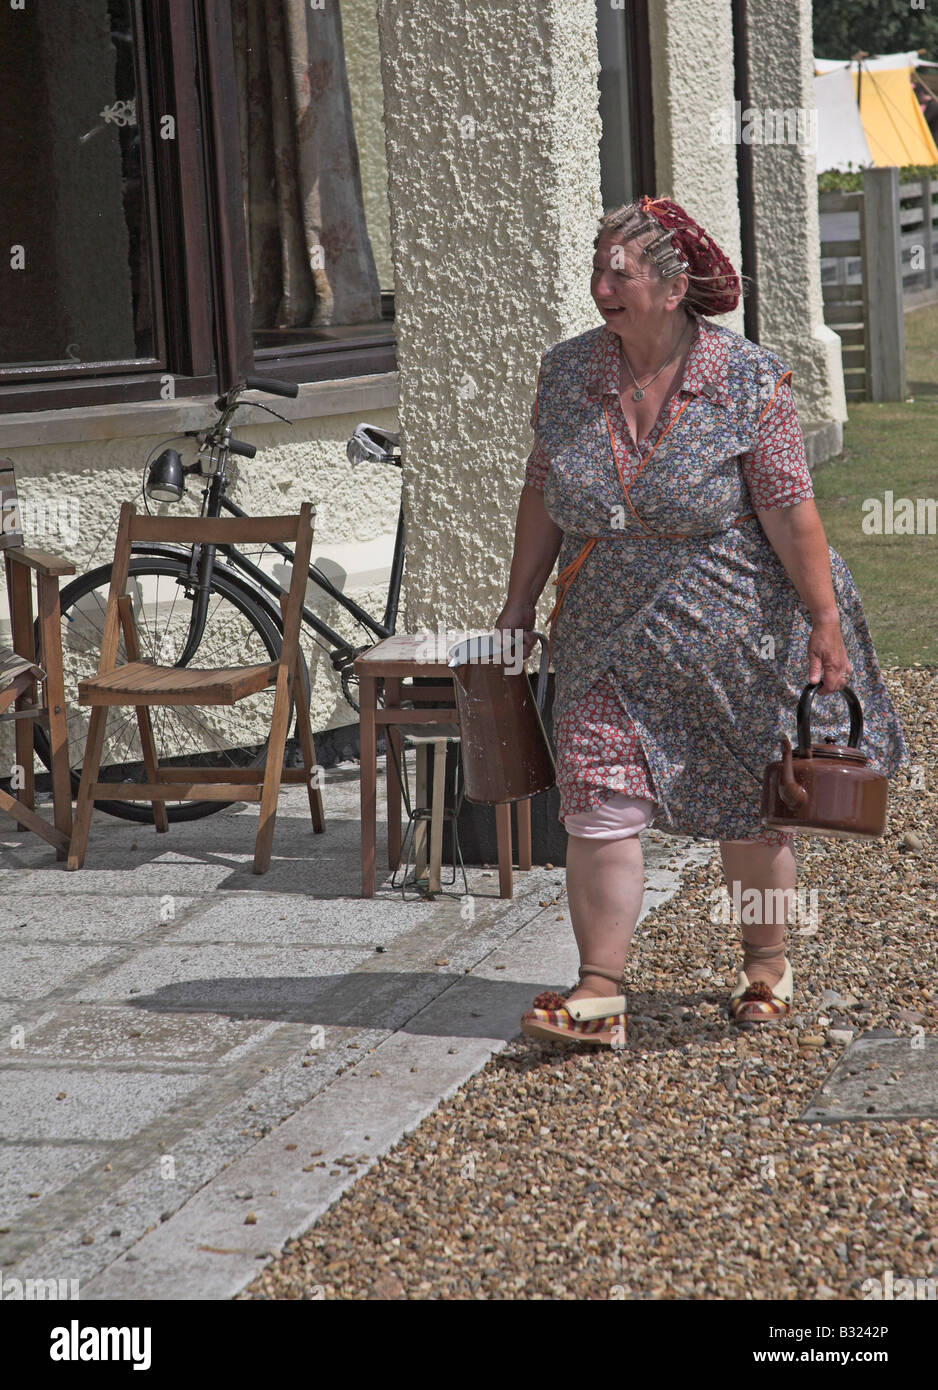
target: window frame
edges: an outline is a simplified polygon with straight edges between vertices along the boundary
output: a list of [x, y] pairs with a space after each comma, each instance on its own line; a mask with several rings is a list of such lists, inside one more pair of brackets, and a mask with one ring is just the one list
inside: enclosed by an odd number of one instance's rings
[[[147, 213], [156, 357], [136, 360], [0, 370], [0, 414], [150, 402], [171, 398], [216, 395], [254, 372], [304, 383], [397, 371], [392, 295], [382, 294], [383, 314], [389, 318], [387, 333], [255, 349], [253, 337], [237, 129], [227, 117], [237, 100], [230, 0], [133, 0], [138, 120]], [[167, 114], [175, 118], [175, 139], [160, 139], [160, 119]]]
[[648, 0], [635, 0], [626, 8], [609, 9], [607, 0], [596, 0], [598, 41], [600, 65], [600, 113], [604, 128], [600, 148], [602, 190], [604, 206], [610, 208], [647, 194], [654, 196], [656, 192], [650, 29]]

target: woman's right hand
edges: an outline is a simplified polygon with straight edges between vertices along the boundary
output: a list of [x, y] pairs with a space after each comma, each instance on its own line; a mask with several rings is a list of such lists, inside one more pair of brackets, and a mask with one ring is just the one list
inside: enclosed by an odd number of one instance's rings
[[536, 643], [534, 632], [536, 620], [536, 608], [534, 603], [507, 602], [495, 622], [493, 629], [504, 632], [514, 632], [520, 629], [523, 633], [523, 656], [525, 660], [529, 657]]

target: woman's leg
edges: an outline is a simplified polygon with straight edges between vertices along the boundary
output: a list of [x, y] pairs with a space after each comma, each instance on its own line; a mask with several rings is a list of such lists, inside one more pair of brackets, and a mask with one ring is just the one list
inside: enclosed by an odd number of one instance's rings
[[773, 844], [757, 840], [721, 841], [721, 853], [727, 889], [731, 899], [737, 896], [742, 906], [743, 968], [751, 983], [761, 980], [771, 986], [777, 984], [784, 971], [784, 950], [785, 926], [791, 915], [796, 879], [796, 862], [790, 843]]
[[[641, 906], [644, 888], [643, 855], [639, 833], [651, 820], [652, 802], [618, 794], [592, 812], [564, 818], [567, 831], [566, 883], [573, 927], [582, 963], [600, 966], [621, 976]], [[612, 996], [621, 992], [615, 982], [587, 972], [569, 998]]]

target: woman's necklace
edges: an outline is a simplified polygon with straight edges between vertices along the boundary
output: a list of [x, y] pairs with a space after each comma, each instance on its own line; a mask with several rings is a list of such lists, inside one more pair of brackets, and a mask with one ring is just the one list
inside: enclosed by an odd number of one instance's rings
[[620, 339], [620, 349], [623, 360], [635, 387], [632, 393], [632, 400], [639, 402], [644, 398], [646, 388], [656, 380], [675, 356], [692, 321], [689, 318], [670, 355], [654, 375], [647, 380], [644, 386], [640, 386], [632, 370]]

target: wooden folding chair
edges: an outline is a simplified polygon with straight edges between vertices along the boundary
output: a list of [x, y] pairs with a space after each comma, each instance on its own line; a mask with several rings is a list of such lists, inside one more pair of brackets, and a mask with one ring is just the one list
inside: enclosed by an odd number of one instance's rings
[[[111, 583], [105, 615], [98, 675], [78, 683], [78, 704], [92, 706], [67, 868], [76, 870], [83, 865], [94, 802], [104, 800], [151, 801], [157, 831], [167, 831], [166, 800], [259, 801], [260, 813], [252, 870], [260, 875], [269, 867], [280, 782], [306, 782], [314, 832], [325, 829], [314, 744], [299, 663], [299, 631], [312, 543], [312, 504], [303, 503], [299, 515], [255, 518], [186, 518], [137, 516], [133, 505], [125, 502], [121, 509]], [[291, 586], [283, 607], [283, 638], [279, 660], [258, 665], [209, 669], [161, 666], [140, 657], [131, 599], [125, 592], [131, 546], [134, 541], [231, 544], [251, 542], [295, 544]], [[275, 691], [266, 761], [264, 768], [161, 767], [158, 762], [149, 713], [150, 706], [229, 706], [272, 685]], [[97, 778], [110, 706], [135, 707], [147, 782], [99, 782]], [[291, 692], [294, 697], [303, 767], [283, 769]], [[117, 666], [119, 637], [122, 630], [128, 661]]]
[[[72, 807], [62, 658], [59, 577], [76, 573], [74, 566], [52, 554], [20, 545], [3, 550], [13, 650], [0, 649], [0, 718], [15, 721], [15, 761], [23, 777], [16, 798], [0, 788], [0, 807], [26, 828], [40, 836], [55, 848], [57, 860], [66, 859], [72, 825]], [[54, 825], [35, 812], [33, 752], [33, 723], [40, 722], [48, 732], [51, 754], [51, 775]], [[36, 652], [31, 571], [36, 575], [39, 647]]]

